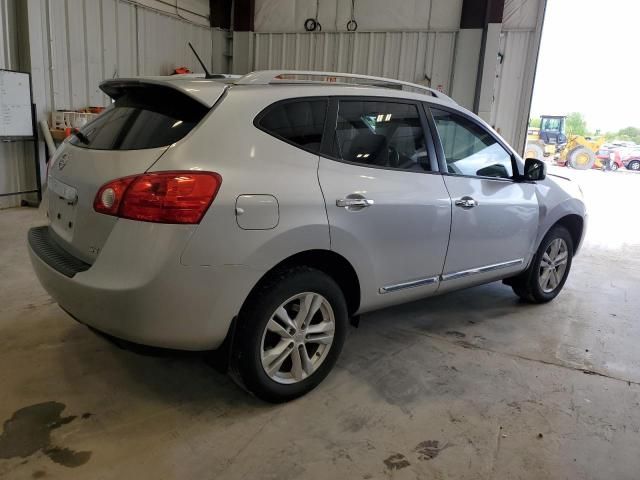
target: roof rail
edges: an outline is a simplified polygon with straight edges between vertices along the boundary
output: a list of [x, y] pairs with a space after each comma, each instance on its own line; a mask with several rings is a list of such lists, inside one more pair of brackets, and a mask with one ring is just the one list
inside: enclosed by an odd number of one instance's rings
[[392, 88], [426, 94], [449, 102], [456, 103], [452, 98], [435, 89], [414, 83], [382, 77], [347, 73], [315, 71], [289, 70], [264, 70], [247, 73], [233, 83], [237, 85], [264, 85], [281, 83], [322, 84], [335, 84], [339, 83], [346, 84]]

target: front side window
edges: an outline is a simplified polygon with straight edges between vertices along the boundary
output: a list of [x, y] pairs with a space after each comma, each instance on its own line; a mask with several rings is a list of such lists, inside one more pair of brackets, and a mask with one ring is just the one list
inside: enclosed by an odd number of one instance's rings
[[422, 172], [431, 170], [422, 125], [416, 104], [397, 103], [381, 101], [341, 100], [339, 102], [333, 150], [333, 155], [339, 159], [364, 165]]
[[324, 99], [301, 100], [293, 101], [272, 105], [258, 121], [258, 125], [268, 133], [307, 150], [318, 153], [320, 149], [328, 102]]
[[501, 178], [513, 178], [512, 155], [501, 146], [489, 132], [476, 123], [462, 116], [442, 110], [431, 108], [432, 113], [444, 151], [448, 172], [452, 174]]

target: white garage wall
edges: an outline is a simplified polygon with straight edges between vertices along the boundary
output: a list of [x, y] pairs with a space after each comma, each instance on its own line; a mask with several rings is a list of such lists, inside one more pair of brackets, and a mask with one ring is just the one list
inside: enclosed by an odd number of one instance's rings
[[212, 29], [142, 7], [124, 0], [29, 0], [29, 23], [32, 73], [39, 84], [37, 103], [40, 110], [73, 109], [96, 105], [105, 105], [107, 100], [97, 86], [103, 79], [141, 75], [166, 75], [179, 66], [185, 66], [196, 72], [203, 72], [186, 43], [190, 40], [201, 56], [215, 71], [226, 70], [223, 54], [224, 32], [212, 36]]
[[[378, 0], [355, 0], [354, 17], [358, 24], [358, 31], [375, 31], [446, 30], [457, 29], [459, 25], [462, 0], [404, 0], [400, 1]], [[256, 32], [285, 33], [304, 31], [303, 25], [306, 18], [316, 18], [317, 0], [256, 0], [254, 26]], [[351, 18], [352, 0], [320, 0], [317, 17], [323, 32], [346, 31], [346, 24]]]
[[441, 88], [445, 92], [449, 91], [456, 32], [356, 32], [354, 33], [255, 33], [253, 41], [253, 69], [304, 69], [346, 72], [391, 77], [428, 85], [430, 77], [432, 86]]
[[522, 152], [525, 144], [537, 60], [542, 30], [546, 0], [506, 0], [499, 51], [502, 55], [502, 63], [497, 65], [490, 122], [513, 147]]
[[209, 16], [210, 7], [209, 0], [129, 0], [140, 5], [149, 7], [157, 11], [161, 11], [166, 13], [173, 14], [191, 22], [207, 27], [210, 25]]
[[249, 70], [274, 68], [325, 70], [385, 76], [425, 84], [450, 93], [456, 38], [460, 22], [462, 0], [404, 0], [400, 3], [386, 0], [355, 0], [354, 17], [358, 23], [357, 32], [346, 32], [346, 25], [351, 17], [352, 0], [323, 0], [319, 2], [318, 19], [322, 26], [322, 32], [304, 32], [304, 20], [316, 16], [317, 0], [256, 0], [256, 7]]

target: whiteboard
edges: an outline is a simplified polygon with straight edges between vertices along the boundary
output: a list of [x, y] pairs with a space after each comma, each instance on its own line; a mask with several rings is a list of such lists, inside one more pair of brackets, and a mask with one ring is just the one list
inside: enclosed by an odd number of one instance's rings
[[33, 137], [33, 132], [30, 86], [29, 74], [25, 73], [0, 70], [0, 137]]

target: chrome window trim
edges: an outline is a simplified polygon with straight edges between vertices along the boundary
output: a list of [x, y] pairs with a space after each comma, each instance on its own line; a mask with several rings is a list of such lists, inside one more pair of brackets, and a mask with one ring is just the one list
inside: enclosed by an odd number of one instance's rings
[[444, 281], [452, 280], [465, 277], [472, 275], [489, 272], [497, 270], [514, 266], [520, 265], [524, 263], [524, 258], [518, 259], [500, 263], [478, 267], [471, 269], [455, 272], [447, 274], [441, 275], [441, 280]]
[[379, 288], [379, 293], [382, 294], [389, 293], [405, 289], [429, 285], [439, 282], [439, 276], [435, 276], [433, 277], [424, 278], [420, 279], [386, 286]]

